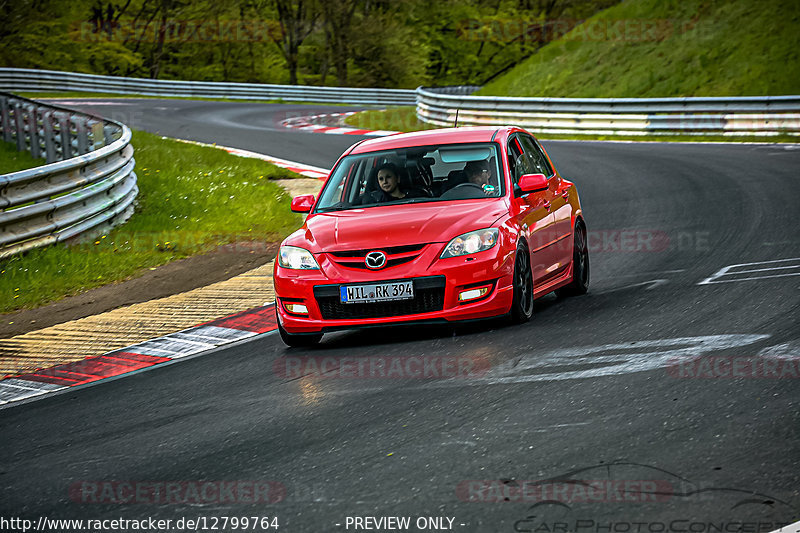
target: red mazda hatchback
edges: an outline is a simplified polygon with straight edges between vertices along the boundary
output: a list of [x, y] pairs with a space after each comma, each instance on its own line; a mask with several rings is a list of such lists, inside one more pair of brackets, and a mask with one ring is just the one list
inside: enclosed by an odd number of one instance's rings
[[306, 195], [293, 198], [292, 211], [309, 213], [303, 226], [283, 241], [275, 264], [274, 277], [280, 335], [288, 346], [306, 346], [318, 343], [324, 332], [384, 324], [462, 321], [506, 315], [518, 323], [531, 319], [534, 299], [555, 290], [564, 295], [585, 294], [589, 285], [589, 264], [586, 229], [576, 187], [558, 174], [539, 142], [524, 129], [479, 127], [437, 130], [397, 135], [359, 142], [347, 150], [336, 163], [318, 197]]

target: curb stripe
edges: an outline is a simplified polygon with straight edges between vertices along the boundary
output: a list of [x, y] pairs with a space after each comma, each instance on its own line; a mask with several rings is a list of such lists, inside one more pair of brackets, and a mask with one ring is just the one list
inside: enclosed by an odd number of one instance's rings
[[[345, 113], [333, 113], [304, 116], [283, 120], [280, 124], [287, 128], [316, 133], [344, 135], [377, 136], [384, 136], [393, 135], [401, 132], [386, 130], [375, 130], [361, 129], [344, 125], [344, 119], [349, 116], [358, 112], [349, 112]], [[336, 125], [329, 124], [334, 117]]]
[[24, 380], [17, 378], [10, 378], [0, 381], [0, 405], [10, 402], [25, 399], [44, 394], [61, 390], [67, 387], [44, 383], [40, 383]]
[[110, 352], [114, 354], [91, 357], [84, 360], [57, 366], [34, 373], [22, 375], [19, 379], [36, 382], [70, 386], [78, 385], [118, 375], [166, 361], [168, 359], [137, 354], [127, 354], [123, 352]]
[[68, 388], [120, 377], [146, 368], [169, 363], [185, 357], [198, 355], [225, 345], [276, 330], [277, 320], [275, 304], [269, 304], [238, 313], [107, 353], [13, 377], [0, 380], [0, 408], [10, 407], [12, 403], [41, 397]]
[[232, 328], [234, 330], [247, 331], [257, 334], [277, 329], [277, 318], [275, 304], [247, 311], [233, 315], [207, 323], [206, 326], [212, 326]]

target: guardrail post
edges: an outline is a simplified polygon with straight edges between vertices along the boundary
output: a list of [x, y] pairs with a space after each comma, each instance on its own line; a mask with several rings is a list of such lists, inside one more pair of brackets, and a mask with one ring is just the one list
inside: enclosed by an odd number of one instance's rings
[[113, 143], [114, 139], [114, 134], [116, 130], [115, 126], [110, 125], [106, 125], [103, 130], [104, 140], [106, 145]]
[[58, 160], [56, 148], [56, 143], [54, 131], [54, 117], [52, 111], [46, 111], [42, 114], [43, 124], [46, 159], [47, 164]]
[[105, 141], [104, 134], [104, 126], [102, 122], [98, 122], [90, 121], [88, 123], [91, 134], [91, 150], [96, 150], [104, 146]]
[[77, 155], [82, 155], [88, 153], [88, 120], [81, 117], [75, 117], [74, 121], [76, 126], [77, 144]]
[[28, 113], [28, 124], [30, 144], [30, 152], [33, 158], [40, 158], [40, 148], [38, 130], [38, 118], [37, 120], [38, 110], [36, 106], [30, 106]]
[[17, 151], [23, 151], [26, 149], [25, 140], [25, 135], [24, 114], [22, 105], [15, 103], [14, 105], [14, 109], [16, 132]]
[[3, 140], [6, 142], [11, 142], [12, 140], [10, 113], [8, 98], [3, 95], [0, 99], [0, 127], [2, 127], [3, 135]]
[[72, 157], [72, 149], [70, 125], [70, 120], [68, 115], [64, 114], [59, 114], [58, 118], [61, 142], [61, 160], [65, 160]]

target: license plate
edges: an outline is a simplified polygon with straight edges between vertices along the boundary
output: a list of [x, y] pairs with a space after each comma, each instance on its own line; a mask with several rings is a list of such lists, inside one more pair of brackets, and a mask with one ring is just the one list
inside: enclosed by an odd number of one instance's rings
[[340, 287], [340, 301], [343, 303], [353, 303], [374, 302], [413, 299], [414, 295], [413, 288], [413, 282], [409, 280], [396, 282], [373, 284], [352, 285]]

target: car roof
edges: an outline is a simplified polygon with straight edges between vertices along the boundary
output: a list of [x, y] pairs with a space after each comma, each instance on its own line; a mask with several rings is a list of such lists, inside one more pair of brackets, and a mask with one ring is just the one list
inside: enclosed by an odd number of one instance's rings
[[399, 134], [369, 140], [356, 144], [350, 153], [355, 154], [417, 146], [458, 143], [490, 142], [500, 132], [507, 133], [515, 128], [508, 126], [502, 127], [466, 127], [439, 129]]

